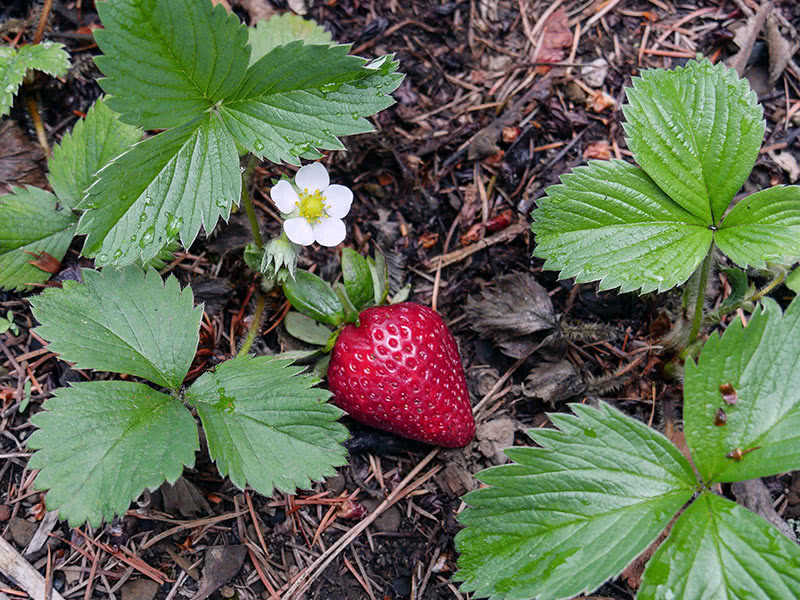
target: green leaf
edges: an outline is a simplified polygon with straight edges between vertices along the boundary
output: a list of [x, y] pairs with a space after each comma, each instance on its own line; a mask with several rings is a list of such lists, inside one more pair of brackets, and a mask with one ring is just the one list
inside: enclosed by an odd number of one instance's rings
[[50, 184], [61, 203], [71, 208], [77, 207], [90, 185], [94, 182], [96, 173], [113, 159], [127, 150], [142, 137], [142, 130], [120, 122], [117, 115], [100, 98], [87, 113], [86, 118], [77, 122], [70, 133], [66, 134], [53, 150], [53, 155], [48, 164]]
[[132, 500], [136, 499], [145, 488], [156, 489], [166, 480], [172, 483], [182, 474], [184, 465], [191, 467], [194, 463], [195, 451], [199, 449], [197, 428], [191, 413], [177, 400], [139, 383], [114, 381], [95, 381], [56, 389], [44, 405], [45, 410], [32, 417], [31, 421], [39, 428], [29, 439], [28, 447], [39, 450], [30, 458], [30, 469], [40, 469], [35, 486], [48, 491], [46, 498], [48, 510], [59, 509], [60, 517], [68, 520], [71, 526], [76, 527], [87, 521], [95, 527], [125, 512]]
[[776, 186], [753, 194], [738, 202], [722, 222], [720, 230], [716, 234], [716, 242], [720, 249], [737, 264], [744, 268], [748, 267], [763, 268], [767, 262], [790, 264], [800, 258], [800, 186]]
[[336, 327], [343, 322], [345, 317], [344, 308], [335, 292], [329, 284], [317, 276], [307, 271], [300, 270], [296, 273], [294, 278], [289, 277], [283, 282], [282, 287], [284, 294], [294, 308], [299, 312], [313, 319]]
[[708, 60], [692, 61], [674, 70], [655, 69], [643, 71], [641, 77], [633, 79], [633, 87], [627, 89], [628, 104], [623, 107], [628, 145], [637, 161], [653, 180], [675, 201], [706, 224], [718, 224], [731, 201], [749, 175], [756, 160], [765, 130], [763, 111], [747, 81], [738, 78], [735, 71], [722, 64], [712, 65]]
[[286, 316], [284, 320], [284, 325], [288, 333], [294, 337], [307, 343], [320, 346], [325, 346], [328, 342], [332, 331], [323, 325], [308, 317], [298, 312], [290, 311]]
[[30, 284], [42, 283], [50, 278], [51, 274], [31, 264], [35, 257], [28, 253], [46, 252], [61, 262], [74, 235], [77, 220], [70, 210], [58, 207], [57, 199], [53, 194], [33, 187], [18, 188], [14, 186], [11, 193], [0, 197], [0, 288], [11, 290], [23, 290], [30, 289]]
[[[765, 299], [763, 305], [753, 313], [746, 328], [738, 318], [730, 324], [721, 338], [714, 333], [707, 341], [696, 365], [692, 360], [686, 363], [684, 389], [684, 414], [686, 439], [699, 472], [707, 482], [730, 482], [762, 477], [800, 468], [800, 303], [796, 298], [783, 313], [773, 300]], [[720, 386], [732, 385], [737, 395], [736, 404], [728, 404], [722, 397]], [[726, 426], [717, 426], [719, 409], [726, 413]], [[738, 450], [745, 453], [739, 461], [728, 455]]]
[[225, 99], [219, 110], [226, 126], [237, 142], [259, 157], [278, 163], [282, 161], [300, 165], [300, 158], [320, 158], [319, 149], [343, 149], [337, 137], [372, 131], [370, 123], [365, 118], [390, 106], [394, 101], [389, 94], [399, 86], [403, 76], [395, 72], [399, 63], [386, 56], [365, 67], [365, 59], [346, 55], [349, 46], [304, 45], [301, 40], [276, 47], [250, 67], [237, 93]]
[[63, 44], [46, 41], [39, 44], [23, 46], [17, 50], [6, 46], [0, 47], [0, 117], [7, 115], [10, 111], [15, 96], [28, 70], [39, 70], [55, 77], [63, 76], [69, 68], [69, 56]]
[[202, 421], [211, 456], [223, 476], [228, 475], [233, 483], [243, 490], [247, 484], [268, 497], [275, 489], [292, 493], [298, 488], [307, 488], [314, 481], [334, 473], [334, 467], [346, 464], [345, 449], [341, 444], [347, 437], [347, 430], [336, 421], [343, 412], [326, 402], [330, 392], [312, 386], [318, 380], [306, 375], [300, 375], [302, 368], [288, 366], [291, 362], [263, 356], [235, 358], [219, 365], [215, 371], [203, 374], [187, 391], [186, 400], [195, 407]]
[[800, 294], [800, 267], [795, 267], [793, 271], [787, 276], [785, 281], [785, 285], [796, 294]]
[[532, 598], [547, 600], [570, 597], [595, 588], [619, 572], [654, 540], [693, 493], [697, 483], [690, 464], [664, 436], [603, 403], [598, 410], [577, 403], [571, 406], [576, 415], [551, 414], [550, 418], [559, 430], [535, 429], [528, 434], [544, 448], [511, 448], [505, 453], [516, 463], [484, 470], [476, 478], [492, 487], [472, 491], [462, 499], [471, 506], [458, 519], [467, 527], [456, 536], [456, 545], [461, 553], [457, 578], [463, 581], [461, 591], [474, 591], [476, 597], [490, 596], [494, 600]]
[[659, 548], [649, 562], [636, 598], [640, 600], [700, 599], [741, 600], [768, 600], [800, 597], [800, 548], [764, 520], [748, 510], [728, 500], [705, 491], [677, 520], [668, 538]]
[[261, 20], [253, 27], [249, 28], [249, 42], [251, 46], [250, 65], [254, 63], [278, 46], [284, 45], [300, 39], [305, 45], [330, 45], [332, 41], [331, 34], [315, 22], [287, 12], [279, 15], [273, 15], [269, 20]]
[[104, 27], [95, 31], [95, 38], [104, 55], [94, 59], [106, 77], [99, 82], [104, 91], [113, 96], [107, 101], [110, 107], [120, 113], [122, 121], [149, 129], [164, 129], [180, 125], [204, 114], [218, 101], [234, 92], [241, 82], [246, 70], [250, 54], [247, 44], [247, 30], [235, 15], [229, 15], [221, 5], [215, 7], [207, 0], [109, 0], [96, 6]]
[[348, 297], [357, 313], [374, 303], [374, 287], [370, 268], [366, 259], [350, 248], [344, 248], [342, 252], [342, 272], [344, 284]]
[[178, 281], [171, 275], [164, 283], [156, 271], [143, 272], [137, 267], [131, 266], [121, 270], [108, 268], [101, 272], [82, 270], [83, 284], [65, 280], [63, 289], [47, 289], [40, 296], [31, 299], [34, 316], [42, 324], [36, 332], [49, 342], [49, 348], [65, 360], [76, 363], [77, 367], [124, 373], [145, 378], [161, 386], [175, 390], [179, 389], [193, 359], [199, 338], [198, 331], [203, 307], [193, 308], [192, 290], [188, 286], [181, 291]]
[[545, 197], [539, 199], [532, 228], [536, 235], [535, 256], [546, 258], [545, 269], [561, 270], [561, 278], [575, 277], [578, 282], [600, 280], [600, 289], [620, 288], [624, 292], [638, 289], [642, 292], [663, 291], [685, 282], [707, 254], [711, 245], [713, 234], [702, 220], [686, 211], [664, 194], [642, 169], [618, 160], [610, 161], [594, 161], [561, 177], [562, 184], [547, 188]]
[[84, 255], [96, 257], [96, 264], [126, 265], [140, 257], [144, 262], [154, 258], [167, 243], [179, 235], [184, 247], [192, 244], [202, 225], [208, 233], [213, 229], [219, 217], [228, 218], [233, 204], [238, 202], [241, 190], [241, 176], [235, 143], [217, 117], [210, 114], [200, 119], [140, 142], [101, 171], [99, 180], [92, 186], [81, 206], [87, 208], [79, 224], [79, 233], [88, 234], [83, 249]]

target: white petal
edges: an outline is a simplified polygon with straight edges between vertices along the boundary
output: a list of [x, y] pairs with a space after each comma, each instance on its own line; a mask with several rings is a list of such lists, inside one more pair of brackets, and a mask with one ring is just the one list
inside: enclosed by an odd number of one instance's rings
[[311, 226], [305, 218], [289, 218], [284, 223], [284, 229], [289, 239], [296, 244], [306, 246], [312, 244], [315, 240], [315, 233]]
[[337, 184], [332, 184], [325, 189], [324, 194], [326, 200], [325, 204], [331, 207], [326, 209], [328, 216], [340, 219], [347, 215], [351, 207], [353, 199], [353, 194], [351, 190], [345, 186]]
[[344, 223], [341, 219], [333, 218], [323, 218], [318, 223], [313, 226], [313, 234], [316, 241], [323, 246], [332, 247], [336, 246], [344, 240], [346, 235], [346, 231]]
[[290, 182], [285, 180], [281, 180], [271, 189], [270, 194], [271, 198], [278, 208], [283, 213], [291, 213], [296, 209], [295, 203], [300, 201], [299, 197]]
[[310, 194], [317, 190], [321, 191], [328, 187], [330, 181], [328, 173], [324, 165], [319, 162], [315, 162], [300, 168], [295, 176], [295, 181], [299, 189], [303, 190], [307, 189]]

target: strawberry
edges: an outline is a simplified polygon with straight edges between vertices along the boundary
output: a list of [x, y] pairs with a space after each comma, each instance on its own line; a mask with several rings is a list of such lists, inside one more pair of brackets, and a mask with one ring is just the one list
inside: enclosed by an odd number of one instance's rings
[[360, 422], [408, 438], [445, 447], [462, 447], [474, 437], [475, 427], [463, 369], [455, 340], [442, 319], [435, 311], [422, 305], [407, 302], [393, 305], [368, 308], [359, 314], [359, 327], [351, 324], [344, 326], [334, 345], [328, 370], [328, 380], [334, 403]]

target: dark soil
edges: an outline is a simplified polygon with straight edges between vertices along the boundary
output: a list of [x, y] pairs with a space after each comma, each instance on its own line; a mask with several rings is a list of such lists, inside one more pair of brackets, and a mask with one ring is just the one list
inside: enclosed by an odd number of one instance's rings
[[[478, 485], [471, 475], [499, 460], [485, 437], [498, 422], [517, 445], [531, 444], [524, 431], [548, 425], [547, 411], [567, 411], [566, 402], [602, 399], [657, 428], [680, 443], [681, 385], [663, 375], [670, 335], [681, 318], [677, 294], [643, 297], [596, 291], [596, 286], [562, 281], [531, 257], [534, 241], [528, 226], [536, 199], [564, 173], [592, 158], [630, 158], [620, 124], [623, 89], [642, 68], [679, 65], [697, 52], [724, 61], [737, 52], [732, 33], [744, 24], [754, 0], [562, 2], [568, 28], [536, 26], [550, 2], [503, 0], [442, 1], [436, 0], [317, 0], [307, 12], [342, 42], [353, 42], [355, 53], [369, 58], [395, 52], [407, 78], [395, 94], [398, 103], [373, 119], [378, 132], [344, 139], [348, 150], [325, 157], [333, 181], [350, 186], [356, 193], [346, 243], [366, 254], [377, 244], [387, 256], [393, 289], [412, 283], [411, 300], [436, 307], [458, 339], [473, 402], [486, 401], [478, 419], [479, 439], [465, 449], [440, 452], [416, 477], [431, 476], [377, 520], [314, 579], [303, 597], [310, 599], [464, 599], [451, 579], [458, 558], [453, 544], [462, 494]], [[0, 293], [0, 316], [13, 309], [21, 333], [0, 335], [0, 533], [22, 551], [37, 528], [51, 531], [50, 545], [25, 557], [67, 598], [192, 598], [202, 579], [223, 579], [209, 598], [270, 598], [264, 580], [279, 593], [321, 553], [374, 509], [431, 449], [345, 421], [352, 431], [350, 463], [337, 476], [293, 496], [244, 493], [220, 477], [206, 454], [175, 489], [145, 493], [124, 517], [103, 528], [75, 530], [46, 518], [42, 495], [33, 491], [25, 441], [34, 428], [28, 421], [53, 389], [81, 376], [40, 349], [25, 294]], [[193, 373], [209, 368], [236, 353], [254, 309], [249, 299], [257, 279], [240, 257], [248, 235], [244, 216], [236, 214], [207, 237], [202, 236], [165, 269], [193, 288], [208, 317]], [[99, 23], [92, 2], [55, 1], [45, 37], [68, 45], [74, 66], [63, 81], [41, 76], [28, 91], [37, 101], [50, 143], [57, 142], [100, 94], [89, 26]], [[504, 274], [535, 279], [548, 293], [565, 334], [522, 360], [503, 354], [466, 301], [498, 288]], [[753, 47], [748, 75], [761, 96], [767, 121], [766, 146], [798, 156], [798, 112], [785, 118], [800, 96], [797, 65], [791, 64], [773, 86], [766, 83], [768, 49], [762, 36]], [[44, 162], [25, 103], [17, 101], [10, 118], [19, 128], [11, 139], [0, 126], [0, 185], [27, 182], [44, 187]], [[6, 43], [31, 41], [40, 13], [28, 0], [13, 0], [0, 7], [0, 32]], [[253, 191], [266, 237], [280, 233], [268, 195], [271, 179], [294, 170], [265, 163], [257, 168]], [[800, 517], [800, 478], [796, 473], [765, 481], [782, 518]], [[790, 176], [767, 151], [758, 160], [747, 189], [790, 182]], [[338, 253], [308, 248], [300, 263], [332, 281], [339, 271]], [[786, 37], [797, 42], [800, 7], [794, 0], [775, 0]], [[595, 598], [633, 598], [637, 573], [630, 573], [596, 591]], [[279, 325], [256, 341], [256, 352], [271, 353], [295, 347]], [[260, 10], [285, 11], [286, 1], [241, 0], [232, 7], [246, 22]], [[78, 255], [83, 240], [75, 241], [56, 280], [92, 263]], [[556, 392], [540, 393], [562, 359], [574, 367], [572, 376], [557, 385]], [[264, 330], [282, 318], [285, 299], [277, 292], [270, 296]], [[130, 555], [162, 573], [168, 581], [149, 588], [140, 564], [121, 559]], [[607, 61], [608, 76], [595, 82], [585, 66], [600, 57]], [[713, 302], [720, 302], [729, 289], [723, 274], [713, 280]], [[19, 586], [0, 575], [0, 593], [18, 594]], [[178, 524], [187, 526], [150, 546], [146, 541]], [[241, 547], [216, 561], [209, 549], [218, 546]], [[19, 412], [25, 381], [32, 384], [30, 404]], [[327, 513], [338, 517], [315, 539]], [[13, 169], [3, 158], [25, 152]], [[781, 287], [773, 295], [784, 303], [789, 293]], [[21, 381], [14, 363], [27, 365]], [[572, 49], [577, 24], [582, 34]]]

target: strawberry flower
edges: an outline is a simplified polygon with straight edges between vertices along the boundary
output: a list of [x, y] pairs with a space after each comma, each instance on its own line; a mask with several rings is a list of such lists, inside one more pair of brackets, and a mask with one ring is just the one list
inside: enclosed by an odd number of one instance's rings
[[317, 162], [299, 168], [294, 180], [299, 192], [286, 180], [280, 181], [271, 189], [270, 196], [280, 211], [289, 217], [284, 221], [284, 230], [288, 238], [296, 244], [306, 246], [315, 242], [328, 247], [336, 246], [344, 240], [346, 232], [342, 218], [348, 214], [353, 200], [353, 192], [344, 185], [331, 184], [327, 170], [321, 163]]

